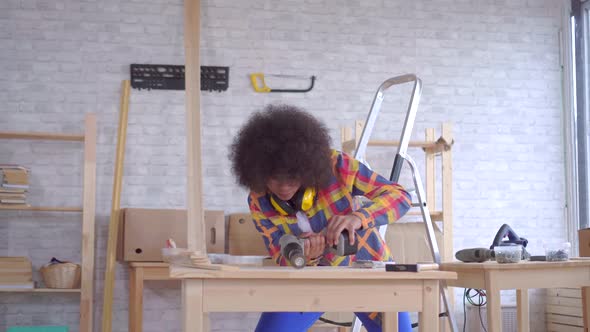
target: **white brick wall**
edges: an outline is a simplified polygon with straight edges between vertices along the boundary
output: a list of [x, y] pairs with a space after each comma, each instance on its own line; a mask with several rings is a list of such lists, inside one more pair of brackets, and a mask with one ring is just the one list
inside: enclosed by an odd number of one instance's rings
[[[500, 225], [508, 222], [520, 235], [529, 238], [531, 251], [540, 253], [543, 241], [565, 240], [561, 124], [560, 73], [558, 35], [560, 20], [559, 1], [547, 0], [485, 1], [481, 0], [295, 1], [249, 1], [203, 0], [202, 5], [202, 65], [230, 66], [230, 89], [224, 93], [202, 92], [204, 207], [232, 212], [245, 211], [245, 190], [238, 190], [231, 176], [227, 154], [231, 139], [248, 115], [268, 103], [280, 101], [303, 106], [329, 124], [335, 146], [339, 148], [339, 128], [365, 117], [376, 89], [383, 80], [402, 73], [415, 72], [423, 79], [424, 88], [414, 136], [421, 139], [425, 127], [438, 127], [442, 121], [454, 122], [454, 248], [488, 246]], [[111, 196], [121, 80], [129, 78], [129, 63], [184, 64], [182, 0], [154, 0], [148, 1], [0, 0], [0, 130], [81, 131], [84, 112], [96, 112], [99, 120], [95, 328], [100, 326], [107, 227]], [[184, 97], [181, 91], [132, 91], [122, 206], [149, 207], [185, 207]], [[0, 143], [0, 162], [22, 163], [32, 168], [31, 203], [80, 205], [81, 148], [74, 143], [20, 142]], [[79, 261], [79, 224], [76, 215], [0, 213], [0, 255], [30, 255], [36, 268], [54, 256]], [[77, 331], [77, 299], [71, 295], [33, 295], [1, 294], [0, 299], [0, 330], [16, 324], [67, 324]], [[174, 283], [151, 283], [146, 284], [144, 331], [178, 331], [179, 289]], [[317, 75], [316, 87], [308, 94], [254, 94], [247, 75], [254, 72]], [[397, 138], [408, 95], [407, 88], [388, 92], [375, 137]], [[115, 295], [113, 331], [127, 330], [127, 270], [119, 265]], [[214, 314], [213, 331], [252, 331], [258, 314]], [[533, 330], [544, 331], [542, 306], [533, 305]], [[305, 86], [308, 82], [283, 82], [269, 81], [275, 87]], [[374, 167], [387, 174], [390, 163], [377, 161]], [[376, 150], [372, 156], [388, 155], [387, 150]], [[59, 302], [49, 306], [49, 299]]]

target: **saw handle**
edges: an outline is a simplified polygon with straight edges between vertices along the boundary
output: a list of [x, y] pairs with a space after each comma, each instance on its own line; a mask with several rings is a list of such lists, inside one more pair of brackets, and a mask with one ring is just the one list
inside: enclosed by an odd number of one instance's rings
[[[261, 93], [267, 93], [271, 91], [271, 90], [266, 84], [264, 80], [264, 74], [262, 73], [252, 73], [254, 74], [250, 74], [250, 76], [251, 82], [255, 91]], [[258, 84], [259, 79], [261, 81], [262, 86], [261, 88]]]
[[[309, 87], [304, 89], [272, 89], [266, 85], [264, 77], [264, 73], [257, 73], [250, 74], [250, 79], [253, 87], [256, 92], [263, 93], [276, 92], [299, 93], [303, 93], [311, 91], [313, 89], [316, 78], [314, 75], [310, 77], [311, 82]], [[273, 76], [294, 77], [288, 75], [268, 75]], [[262, 86], [258, 84], [260, 82]]]

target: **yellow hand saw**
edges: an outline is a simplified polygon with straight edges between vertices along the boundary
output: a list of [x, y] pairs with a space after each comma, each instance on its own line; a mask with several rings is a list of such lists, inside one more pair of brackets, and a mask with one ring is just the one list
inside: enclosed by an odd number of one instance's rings
[[[314, 76], [309, 77], [305, 76], [293, 75], [271, 74], [265, 75], [268, 77], [296, 78], [298, 79], [303, 78], [310, 78], [311, 82], [309, 87], [305, 89], [272, 89], [266, 85], [265, 81], [265, 77], [264, 73], [254, 73], [250, 74], [250, 78], [255, 91], [260, 93], [279, 92], [284, 92], [303, 93], [313, 90], [314, 84], [316, 77]], [[261, 85], [260, 87], [259, 82]]]

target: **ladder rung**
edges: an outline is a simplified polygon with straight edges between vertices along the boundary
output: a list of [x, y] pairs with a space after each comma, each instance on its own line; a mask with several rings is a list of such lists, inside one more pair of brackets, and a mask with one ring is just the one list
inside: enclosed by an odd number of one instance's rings
[[[400, 142], [399, 141], [387, 140], [369, 140], [368, 145], [369, 146], [399, 146]], [[437, 143], [433, 141], [411, 141], [408, 143], [408, 147], [432, 148], [436, 147]]]

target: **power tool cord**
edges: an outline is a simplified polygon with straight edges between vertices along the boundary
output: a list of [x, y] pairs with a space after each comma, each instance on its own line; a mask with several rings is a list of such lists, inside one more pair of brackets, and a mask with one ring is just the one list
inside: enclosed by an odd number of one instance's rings
[[[472, 305], [478, 307], [478, 311], [479, 315], [480, 323], [484, 331], [487, 332], [487, 330], [484, 325], [481, 313], [481, 307], [485, 306], [487, 302], [486, 294], [484, 290], [467, 288], [464, 292], [463, 301], [463, 309], [464, 317], [463, 332], [465, 332], [466, 326], [466, 301]], [[470, 293], [475, 292], [472, 294]]]
[[[347, 327], [352, 327], [352, 322], [337, 322], [321, 317], [320, 316], [319, 320], [326, 323], [338, 326]], [[446, 317], [448, 313], [444, 312], [439, 314], [439, 318], [442, 317]], [[411, 327], [413, 328], [411, 329], [418, 327], [419, 324], [417, 323], [412, 323]]]

